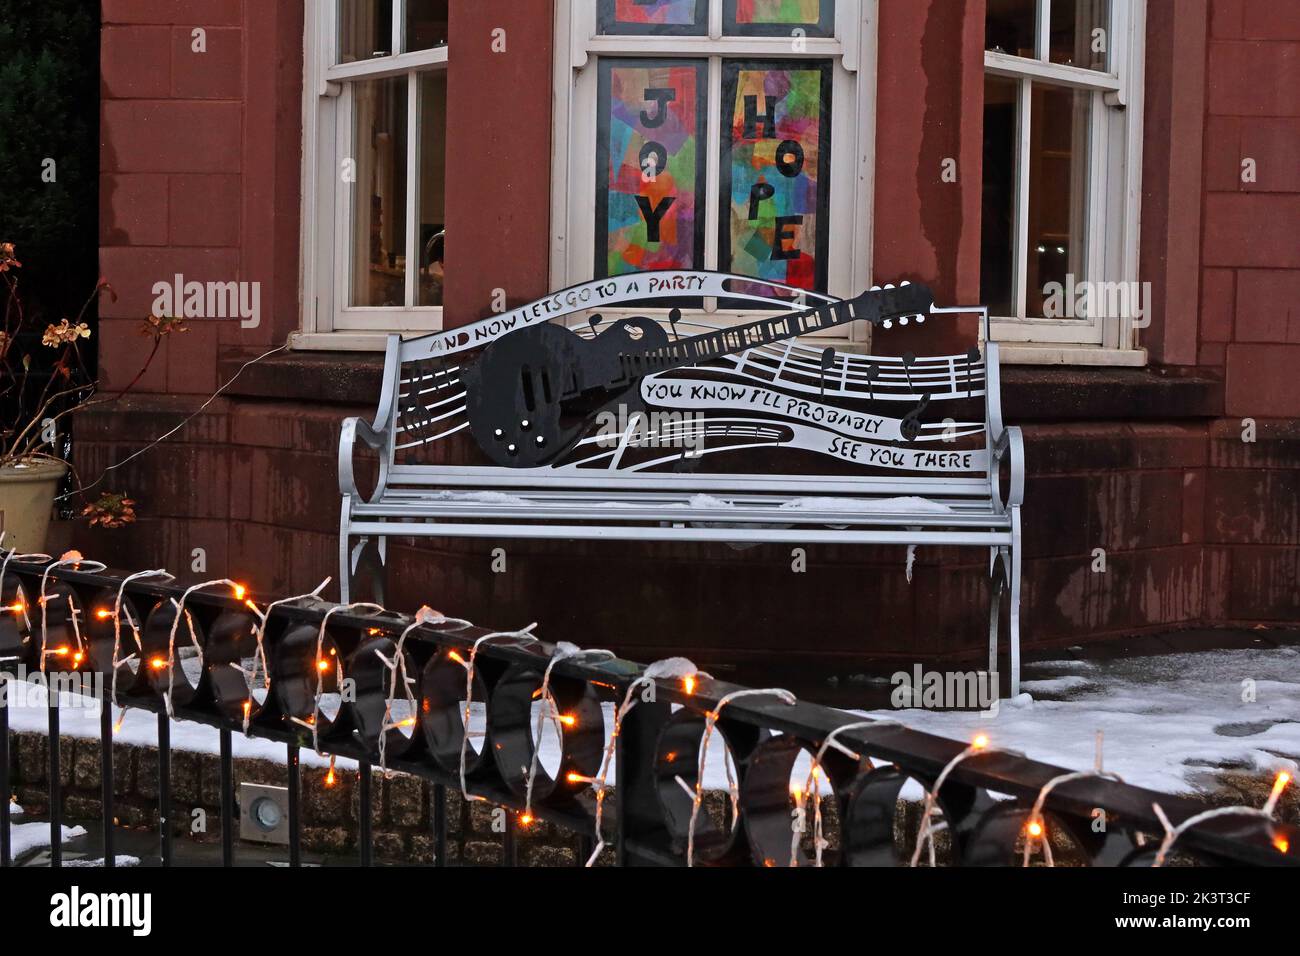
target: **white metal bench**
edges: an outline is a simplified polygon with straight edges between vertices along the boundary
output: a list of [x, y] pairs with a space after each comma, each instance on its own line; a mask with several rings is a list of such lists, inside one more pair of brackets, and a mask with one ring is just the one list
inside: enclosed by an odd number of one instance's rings
[[[711, 292], [789, 311], [791, 289], [720, 274], [663, 272], [588, 283], [459, 329], [405, 341], [395, 335], [388, 339], [381, 398], [373, 424], [353, 417], [343, 422], [339, 460], [341, 493], [340, 566], [345, 602], [359, 573], [368, 573], [381, 601], [389, 536], [687, 541], [978, 546], [990, 551], [989, 669], [997, 672], [1002, 595], [1009, 590], [1010, 692], [1018, 694], [1023, 444], [1019, 428], [1004, 426], [1000, 409], [998, 345], [989, 341], [986, 308], [932, 308], [927, 318], [940, 321], [971, 313], [981, 315], [982, 347], [954, 355], [885, 357], [830, 350], [809, 337], [750, 348], [711, 363], [648, 375], [639, 386], [644, 406], [624, 419], [609, 414], [557, 462], [530, 468], [448, 463], [477, 453], [469, 436], [463, 373], [489, 343], [537, 321], [558, 321], [591, 338], [600, 328], [589, 324], [590, 310]], [[378, 480], [369, 499], [359, 492], [352, 461], [358, 440], [379, 454]], [[680, 336], [711, 328], [675, 314], [654, 319]], [[903, 437], [899, 426], [910, 418], [912, 438]], [[805, 301], [836, 301], [805, 294]]]

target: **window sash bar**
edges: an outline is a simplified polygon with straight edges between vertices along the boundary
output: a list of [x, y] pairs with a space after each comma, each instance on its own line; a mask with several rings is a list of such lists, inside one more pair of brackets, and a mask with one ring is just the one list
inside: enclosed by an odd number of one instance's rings
[[1057, 85], [1088, 90], [1099, 90], [1105, 92], [1119, 92], [1122, 86], [1117, 75], [1067, 65], [1048, 63], [991, 51], [984, 51], [985, 72], [1013, 79], [1026, 77]]
[[406, 151], [407, 177], [405, 202], [406, 208], [405, 265], [405, 305], [409, 310], [417, 305], [419, 253], [419, 235], [420, 177], [419, 173], [421, 104], [419, 94], [418, 73], [413, 71], [407, 75], [407, 147]]
[[393, 56], [333, 65], [324, 72], [326, 80], [335, 82], [365, 78], [381, 78], [398, 75], [415, 70], [445, 68], [448, 62], [448, 46], [397, 54]]
[[1017, 142], [1015, 162], [1016, 194], [1014, 214], [1015, 236], [1012, 277], [1013, 285], [1013, 311], [1016, 318], [1024, 319], [1026, 315], [1028, 268], [1028, 234], [1030, 179], [1029, 165], [1031, 149], [1032, 115], [1032, 82], [1027, 78], [1021, 78], [1018, 83], [1017, 124]]

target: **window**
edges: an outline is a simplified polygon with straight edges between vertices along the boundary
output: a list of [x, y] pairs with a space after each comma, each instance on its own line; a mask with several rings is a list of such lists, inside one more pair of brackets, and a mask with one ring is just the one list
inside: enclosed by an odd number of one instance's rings
[[[557, 3], [556, 125], [554, 162], [552, 286], [559, 289], [594, 278], [659, 268], [706, 268], [752, 276], [812, 291], [848, 296], [870, 284], [870, 219], [874, 156], [874, 1], [854, 0], [562, 0]], [[713, 314], [721, 321], [739, 321], [751, 306], [707, 299], [681, 303]]]
[[308, 5], [308, 61], [304, 134], [309, 147], [304, 196], [304, 332], [311, 333], [362, 333], [435, 330], [441, 327], [443, 273], [448, 0], [322, 0]]
[[[993, 336], [1001, 341], [1085, 348], [1039, 350], [1042, 361], [1088, 361], [1091, 348], [1099, 361], [1139, 363], [1142, 353], [1132, 348], [1133, 333], [1145, 303], [1137, 299], [1137, 217], [1139, 197], [1141, 106], [1141, 41], [1145, 0], [986, 0], [981, 296], [994, 315]], [[1013, 351], [1015, 360], [1035, 360], [1032, 348]]]

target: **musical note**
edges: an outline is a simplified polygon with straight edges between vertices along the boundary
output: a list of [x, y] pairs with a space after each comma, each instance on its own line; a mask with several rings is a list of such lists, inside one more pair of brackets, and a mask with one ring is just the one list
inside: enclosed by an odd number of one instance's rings
[[906, 352], [901, 358], [905, 373], [909, 389], [914, 387], [910, 378], [910, 367], [916, 362], [916, 356], [910, 352]]
[[972, 396], [971, 373], [971, 369], [972, 363], [980, 360], [980, 353], [977, 347], [972, 347], [966, 354], [967, 399]]
[[825, 398], [826, 374], [835, 365], [835, 349], [828, 347], [822, 352], [820, 365], [821, 367], [821, 396]]
[[668, 314], [668, 321], [675, 339], [680, 338], [677, 328], [677, 324], [681, 319], [682, 314], [680, 308], [672, 308]]
[[875, 377], [879, 374], [880, 369], [878, 364], [872, 363], [866, 367], [865, 372], [868, 381], [870, 397], [874, 402], [874, 383]]
[[594, 332], [599, 324], [603, 321], [603, 317], [599, 314], [594, 314], [589, 317], [588, 321], [591, 329]]
[[900, 431], [904, 439], [909, 442], [915, 441], [922, 429], [920, 417], [927, 407], [930, 401], [930, 393], [925, 393], [917, 406], [904, 417], [900, 425]]

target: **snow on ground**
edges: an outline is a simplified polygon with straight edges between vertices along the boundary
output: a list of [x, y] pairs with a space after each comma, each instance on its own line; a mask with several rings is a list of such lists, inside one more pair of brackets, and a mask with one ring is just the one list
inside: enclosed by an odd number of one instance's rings
[[[48, 728], [47, 695], [43, 686], [33, 683], [11, 685], [10, 708], [10, 725], [14, 732], [45, 732]], [[100, 706], [97, 700], [68, 693], [60, 693], [60, 730], [64, 736], [98, 739], [100, 734]], [[216, 728], [180, 719], [172, 723], [170, 734], [172, 750], [215, 754], [219, 753], [219, 734]], [[128, 709], [120, 727], [114, 734], [114, 742], [141, 746], [157, 746], [157, 719], [154, 713], [138, 709]], [[285, 759], [285, 745], [274, 741], [252, 738], [236, 732], [233, 736], [233, 754], [236, 759], [261, 759], [282, 763]], [[300, 756], [303, 766], [327, 766], [329, 761], [306, 748]], [[339, 758], [336, 765], [339, 770], [355, 769], [355, 761]], [[114, 707], [114, 722], [121, 716], [121, 708]]]
[[[14, 860], [18, 860], [24, 855], [36, 849], [49, 847], [51, 843], [50, 836], [50, 826], [48, 822], [35, 822], [11, 825], [11, 855]], [[67, 843], [73, 838], [85, 835], [87, 831], [81, 826], [61, 826], [62, 843]]]
[[[1093, 766], [1096, 730], [1104, 731], [1105, 767], [1131, 783], [1164, 792], [1194, 792], [1209, 768], [1235, 768], [1267, 774], [1286, 767], [1295, 770], [1300, 758], [1300, 648], [1209, 651], [1105, 661], [1061, 661], [1028, 666], [1026, 673], [1057, 675], [1024, 682], [1021, 698], [1002, 702], [995, 718], [976, 713], [914, 710], [872, 712], [872, 716], [888, 716], [916, 729], [964, 741], [985, 732], [993, 745], [1020, 750], [1029, 757], [1071, 769], [1087, 769]], [[1255, 700], [1243, 700], [1252, 686]]]
[[[993, 744], [1025, 752], [1030, 757], [1074, 770], [1093, 766], [1096, 730], [1104, 731], [1105, 766], [1132, 783], [1163, 792], [1196, 791], [1208, 768], [1231, 767], [1267, 773], [1300, 763], [1300, 648], [1254, 648], [1099, 661], [1065, 661], [1028, 665], [1020, 698], [1001, 702], [997, 715], [912, 709], [872, 711], [871, 717], [889, 717], [913, 728], [962, 741], [984, 732]], [[28, 692], [11, 694], [11, 724], [14, 730], [43, 732], [47, 726], [44, 691], [28, 684]], [[211, 753], [219, 751], [216, 729], [182, 720], [172, 724], [171, 739], [173, 749]], [[60, 725], [65, 735], [98, 738], [99, 708], [82, 706], [64, 694]], [[156, 746], [156, 717], [150, 712], [130, 709], [114, 740], [140, 745]], [[234, 734], [234, 757], [284, 761], [284, 745]], [[706, 765], [705, 784], [708, 789], [727, 789], [724, 749], [716, 736]], [[558, 735], [548, 721], [541, 738], [540, 763], [553, 774], [559, 763]], [[324, 766], [329, 761], [306, 748], [301, 754], [304, 766]], [[471, 732], [482, 729], [485, 712], [477, 703], [471, 717]], [[613, 704], [603, 706], [606, 735], [613, 721]], [[1254, 702], [1243, 701], [1247, 681], [1253, 682]], [[808, 766], [801, 760], [794, 772], [802, 780]], [[339, 770], [353, 769], [355, 763], [339, 758]], [[612, 761], [608, 780], [614, 781]]]
[[[105, 863], [104, 858], [89, 860], [62, 860], [62, 867], [104, 867]], [[114, 859], [116, 867], [138, 866], [141, 861], [139, 857], [127, 855], [115, 855]]]

